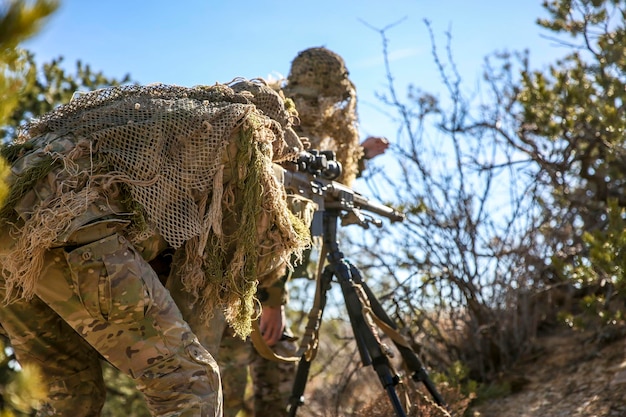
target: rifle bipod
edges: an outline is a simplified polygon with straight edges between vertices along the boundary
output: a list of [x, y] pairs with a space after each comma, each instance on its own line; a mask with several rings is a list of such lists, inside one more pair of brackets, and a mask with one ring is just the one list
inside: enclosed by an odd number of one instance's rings
[[[358, 268], [347, 261], [340, 250], [336, 239], [339, 210], [325, 210], [324, 215], [324, 245], [327, 249], [327, 263], [320, 277], [322, 293], [319, 300], [319, 315], [320, 321], [327, 299], [327, 294], [334, 276], [340, 284], [345, 303], [363, 366], [371, 365], [377, 374], [382, 385], [387, 393], [397, 417], [406, 417], [407, 413], [395, 388], [400, 382], [400, 378], [393, 369], [377, 335], [371, 319], [366, 318], [364, 311], [369, 307], [381, 326], [386, 326], [395, 331], [397, 327], [384, 310], [378, 300], [364, 281]], [[428, 375], [418, 356], [406, 341], [392, 338], [394, 344], [400, 353], [407, 368], [414, 373], [410, 376], [414, 381], [423, 383], [437, 406], [446, 409], [445, 402]], [[312, 359], [308, 360], [304, 354], [299, 362], [288, 407], [288, 416], [295, 417], [298, 407], [304, 403], [303, 397]]]

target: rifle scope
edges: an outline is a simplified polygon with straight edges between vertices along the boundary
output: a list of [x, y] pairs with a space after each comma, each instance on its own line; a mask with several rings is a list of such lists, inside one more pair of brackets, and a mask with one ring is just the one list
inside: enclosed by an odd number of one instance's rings
[[316, 177], [322, 178], [326, 180], [333, 180], [339, 177], [342, 172], [342, 167], [340, 162], [336, 160], [334, 151], [326, 150], [321, 151], [315, 150], [308, 151], [304, 151], [300, 153], [296, 162], [298, 171], [302, 172], [306, 172]]

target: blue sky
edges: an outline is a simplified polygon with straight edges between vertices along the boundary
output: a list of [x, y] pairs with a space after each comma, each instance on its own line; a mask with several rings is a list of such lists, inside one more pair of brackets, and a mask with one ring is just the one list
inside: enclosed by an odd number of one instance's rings
[[445, 47], [448, 30], [452, 36], [452, 50], [460, 73], [470, 85], [480, 78], [481, 68], [485, 56], [495, 51], [531, 50], [531, 65], [539, 67], [561, 55], [559, 50], [539, 35], [543, 33], [534, 21], [545, 14], [540, 0], [484, 0], [472, 2], [464, 0], [323, 0], [292, 2], [269, 0], [248, 1], [184, 0], [175, 1], [157, 0], [61, 0], [61, 7], [36, 37], [24, 44], [41, 63], [63, 55], [66, 67], [73, 70], [75, 61], [80, 60], [111, 77], [120, 77], [128, 73], [133, 79], [145, 84], [157, 82], [187, 86], [229, 81], [236, 77], [254, 78], [287, 75], [291, 61], [299, 51], [314, 46], [325, 46], [343, 56], [357, 89], [359, 100], [360, 127], [363, 135], [378, 134], [393, 140], [396, 128], [382, 112], [375, 93], [386, 92], [387, 80], [383, 63], [382, 38], [376, 30], [393, 25], [386, 33], [393, 74], [399, 91], [403, 93], [410, 82], [425, 91], [436, 91], [440, 82], [431, 53], [431, 42], [424, 19], [430, 20], [440, 50]]

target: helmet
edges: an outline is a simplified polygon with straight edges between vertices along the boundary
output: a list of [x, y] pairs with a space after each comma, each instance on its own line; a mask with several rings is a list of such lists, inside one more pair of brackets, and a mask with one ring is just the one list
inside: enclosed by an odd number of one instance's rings
[[292, 62], [291, 69], [287, 81], [288, 88], [298, 93], [306, 95], [319, 95], [329, 97], [336, 96], [345, 97], [354, 88], [348, 77], [349, 73], [341, 56], [323, 47], [313, 47], [300, 52]]
[[300, 123], [296, 127], [297, 132], [306, 138], [313, 149], [336, 151], [337, 159], [343, 166], [343, 173], [338, 180], [349, 186], [358, 171], [358, 159], [361, 154], [357, 124], [356, 105], [356, 89], [348, 77], [349, 73], [342, 58], [337, 54], [323, 47], [316, 47], [301, 51], [293, 61], [286, 85], [283, 90], [284, 94], [294, 102]]

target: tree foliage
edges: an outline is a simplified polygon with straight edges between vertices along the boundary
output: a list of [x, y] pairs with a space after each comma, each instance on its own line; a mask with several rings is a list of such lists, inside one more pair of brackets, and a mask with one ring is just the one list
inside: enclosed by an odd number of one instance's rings
[[[78, 61], [74, 75], [63, 68], [63, 58], [60, 57], [39, 67], [33, 54], [19, 47], [21, 42], [34, 35], [45, 21], [57, 8], [58, 2], [54, 0], [38, 0], [33, 2], [11, 1], [0, 5], [0, 138], [5, 142], [15, 139], [20, 125], [51, 110], [55, 107], [70, 100], [76, 90], [90, 90], [131, 81], [128, 74], [121, 79], [109, 78]], [[18, 364], [7, 340], [3, 336], [0, 341], [0, 413], [5, 417], [35, 415], [42, 399], [47, 397], [45, 380], [36, 367]], [[103, 415], [149, 416], [142, 397], [134, 388], [134, 383], [106, 366], [106, 371], [109, 400], [103, 411]], [[7, 165], [0, 160], [0, 177], [6, 175]], [[6, 193], [6, 186], [2, 183], [0, 187], [0, 200]]]
[[28, 83], [22, 90], [17, 102], [4, 128], [0, 131], [0, 135], [5, 141], [13, 139], [18, 135], [17, 129], [24, 122], [41, 115], [53, 109], [57, 106], [70, 101], [76, 91], [89, 91], [110, 86], [131, 82], [131, 76], [127, 74], [120, 79], [105, 76], [102, 71], [93, 71], [90, 65], [77, 61], [75, 73], [69, 73], [63, 66], [64, 57], [59, 57], [38, 67], [33, 54], [27, 51], [22, 51], [23, 57], [29, 70], [27, 74]]
[[29, 65], [23, 53], [18, 47], [20, 43], [36, 33], [45, 20], [58, 6], [58, 2], [54, 0], [38, 0], [32, 4], [22, 1], [11, 1], [0, 4], [0, 125], [5, 125], [17, 104], [20, 94], [26, 86], [29, 78]]
[[624, 164], [626, 160], [625, 142], [626, 120], [624, 113], [626, 102], [626, 60], [623, 43], [626, 39], [625, 8], [622, 1], [596, 1], [546, 2], [546, 8], [552, 18], [538, 21], [540, 25], [554, 33], [560, 43], [569, 47], [571, 52], [544, 73], [536, 71], [523, 73], [518, 99], [521, 106], [520, 116], [524, 122], [520, 125], [516, 144], [541, 167], [538, 179], [550, 190], [551, 196], [544, 201], [546, 240], [552, 242], [550, 264], [554, 266], [557, 280], [572, 283], [586, 294], [602, 300], [603, 307], [595, 310], [599, 317], [612, 317], [620, 312], [609, 307], [611, 299], [624, 301], [626, 285], [622, 255], [625, 251], [623, 236], [626, 201]]
[[[485, 58], [483, 78], [477, 88], [471, 91], [455, 67], [452, 35], [448, 33], [446, 53], [442, 53], [429, 21], [425, 22], [432, 39], [433, 60], [441, 75], [442, 91], [434, 92], [411, 86], [405, 99], [397, 91], [389, 64], [388, 90], [379, 98], [394, 110], [399, 132], [393, 150], [399, 166], [381, 171], [395, 195], [386, 197], [406, 211], [408, 220], [371, 238], [361, 235], [353, 243], [369, 256], [365, 259], [383, 279], [378, 287], [388, 305], [405, 324], [433, 368], [444, 372], [459, 360], [470, 367], [468, 378], [488, 383], [496, 379], [530, 348], [535, 337], [567, 316], [570, 325], [590, 310], [604, 326], [623, 326], [620, 310], [624, 303], [624, 225], [626, 221], [624, 185], [625, 69], [624, 45], [626, 12], [623, 2], [612, 0], [557, 0], [543, 2], [549, 18], [536, 21], [547, 33], [546, 39], [555, 44], [555, 60], [547, 69], [537, 70], [530, 67], [530, 51], [499, 51]], [[380, 31], [386, 57], [388, 28]]]
[[[5, 124], [16, 107], [19, 99], [19, 94], [27, 84], [26, 77], [27, 71], [24, 57], [16, 47], [19, 43], [36, 33], [40, 26], [45, 20], [57, 7], [57, 2], [50, 0], [40, 0], [32, 4], [14, 1], [0, 5], [0, 126]], [[39, 403], [47, 394], [43, 381], [38, 369], [31, 367], [21, 369], [17, 366], [11, 350], [6, 343], [6, 339], [0, 337], [0, 411], [3, 416], [22, 416], [33, 415], [39, 407]], [[8, 168], [4, 161], [0, 161], [0, 177], [5, 178]], [[0, 187], [0, 198], [5, 197], [7, 190], [3, 182]]]

